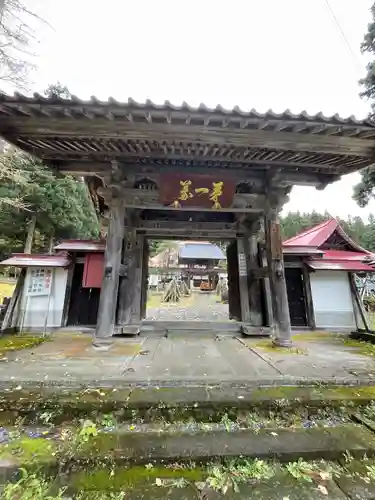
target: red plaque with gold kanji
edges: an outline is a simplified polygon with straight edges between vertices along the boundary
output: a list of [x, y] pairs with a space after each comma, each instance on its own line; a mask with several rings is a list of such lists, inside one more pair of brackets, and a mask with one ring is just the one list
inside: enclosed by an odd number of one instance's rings
[[176, 206], [176, 208], [183, 207], [198, 207], [211, 208], [218, 211], [222, 208], [228, 208], [232, 205], [235, 191], [235, 182], [231, 179], [226, 178], [202, 175], [177, 174], [165, 174], [161, 176], [161, 182], [160, 191], [161, 201], [166, 205]]

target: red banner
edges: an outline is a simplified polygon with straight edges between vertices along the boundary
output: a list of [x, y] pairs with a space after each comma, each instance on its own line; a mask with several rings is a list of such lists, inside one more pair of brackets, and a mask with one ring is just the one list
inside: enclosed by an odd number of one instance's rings
[[232, 179], [203, 175], [194, 175], [175, 173], [177, 174], [162, 174], [160, 190], [161, 201], [166, 205], [176, 206], [176, 208], [183, 207], [198, 207], [211, 208], [214, 210], [220, 210], [220, 208], [229, 208], [232, 204], [235, 191], [235, 183]]

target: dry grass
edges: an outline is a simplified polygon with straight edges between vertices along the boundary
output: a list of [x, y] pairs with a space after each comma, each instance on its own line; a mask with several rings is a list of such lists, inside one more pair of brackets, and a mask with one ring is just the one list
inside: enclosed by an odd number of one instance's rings
[[367, 315], [367, 320], [368, 318], [370, 328], [375, 331], [375, 313], [371, 312], [370, 311]]
[[1, 280], [0, 281], [0, 304], [2, 303], [4, 298], [7, 297], [11, 297], [13, 293], [16, 284], [16, 280], [9, 280], [3, 279]]

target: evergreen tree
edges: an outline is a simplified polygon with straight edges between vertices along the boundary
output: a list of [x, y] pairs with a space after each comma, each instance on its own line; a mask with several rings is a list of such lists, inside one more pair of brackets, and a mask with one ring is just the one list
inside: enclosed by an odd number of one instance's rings
[[[47, 249], [50, 237], [61, 238], [99, 238], [99, 223], [87, 187], [82, 178], [76, 179], [70, 176], [63, 176], [44, 165], [41, 161], [12, 147], [0, 156], [0, 257], [16, 251], [22, 251], [26, 237], [27, 223], [31, 214], [37, 214], [37, 220], [34, 250]], [[67, 87], [58, 82], [46, 88], [45, 94], [50, 97], [54, 96], [68, 98], [72, 95]]]
[[[370, 213], [368, 223], [366, 223], [359, 217], [349, 217], [347, 220], [343, 219], [338, 219], [338, 221], [348, 235], [356, 242], [367, 250], [375, 253], [375, 216]], [[290, 212], [280, 218], [281, 228], [284, 240], [295, 236], [303, 231], [331, 218], [331, 217], [326, 211], [323, 215], [314, 211], [310, 213]]]
[[[96, 238], [99, 234], [99, 224], [87, 187], [83, 180], [61, 175], [44, 166], [42, 162], [26, 154], [14, 150], [6, 153], [2, 156], [2, 160], [14, 173], [14, 177], [6, 179], [0, 186], [0, 199], [7, 199], [10, 203], [4, 203], [0, 215], [0, 253], [4, 254], [22, 250], [26, 235], [26, 226], [29, 215], [33, 213], [37, 213], [37, 239], [41, 248], [45, 247], [48, 239], [52, 234], [57, 238]], [[12, 201], [22, 199], [22, 208]], [[19, 182], [15, 180], [19, 176], [28, 182]]]
[[56, 84], [52, 84], [48, 85], [48, 86], [44, 93], [47, 97], [59, 97], [67, 99], [71, 99], [71, 95], [70, 91], [67, 86], [62, 84], [58, 81], [57, 80]]
[[[368, 25], [367, 31], [362, 42], [361, 47], [362, 52], [365, 53], [370, 54], [373, 59], [368, 63], [366, 76], [359, 81], [364, 90], [360, 93], [361, 97], [370, 100], [371, 108], [370, 118], [375, 119], [375, 2], [371, 8], [372, 21]], [[361, 207], [368, 205], [369, 200], [374, 197], [375, 177], [375, 169], [372, 167], [364, 169], [361, 173], [361, 180], [354, 188], [353, 197]]]

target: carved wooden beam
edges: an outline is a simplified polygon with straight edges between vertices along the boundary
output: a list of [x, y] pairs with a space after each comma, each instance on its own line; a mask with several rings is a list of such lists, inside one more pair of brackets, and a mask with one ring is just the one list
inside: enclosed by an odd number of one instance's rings
[[[197, 167], [193, 165], [189, 165], [188, 170], [190, 174], [222, 176], [226, 178], [231, 178], [248, 181], [252, 183], [257, 183], [260, 187], [263, 182], [262, 180], [263, 170], [255, 169], [239, 169], [234, 168], [232, 169], [217, 167]], [[130, 175], [136, 176], [137, 180], [147, 177], [153, 180], [158, 178], [161, 173], [175, 173], [178, 169], [183, 171], [187, 168], [182, 165], [148, 165], [140, 163], [129, 164], [123, 163], [119, 165], [124, 179], [128, 179]], [[58, 165], [57, 168], [61, 173], [82, 176], [96, 176], [101, 177], [111, 171], [110, 162], [68, 161]]]
[[271, 185], [284, 186], [295, 185], [318, 186], [324, 183], [328, 184], [340, 180], [341, 177], [339, 175], [333, 174], [328, 175], [322, 174], [303, 172], [290, 172], [280, 171], [272, 180]]
[[193, 268], [171, 267], [153, 267], [149, 266], [149, 274], [165, 274], [179, 272], [186, 275], [197, 275], [199, 276], [209, 274], [225, 273], [228, 270], [225, 268], [210, 268], [206, 269], [198, 268]]
[[261, 213], [264, 211], [264, 207], [234, 207], [222, 208], [215, 210], [211, 208], [199, 207], [183, 207], [177, 208], [170, 206], [166, 206], [160, 203], [154, 203], [146, 205], [138, 204], [132, 204], [125, 200], [124, 199], [124, 204], [126, 208], [142, 209], [173, 211], [204, 212], [232, 213]]
[[[307, 168], [304, 164], [304, 168], [294, 172], [289, 172], [283, 169], [278, 165], [273, 166], [265, 165], [267, 168], [267, 173], [276, 169], [277, 171], [273, 179], [274, 183], [280, 186], [295, 185], [319, 186], [323, 184], [328, 184], [340, 179], [340, 176], [335, 173], [336, 168], [332, 167], [333, 172], [329, 174], [309, 172], [308, 170], [313, 170], [313, 165]], [[264, 184], [264, 171], [250, 168], [245, 169], [225, 168], [198, 167], [188, 166], [189, 173], [222, 176], [226, 178], [234, 178], [239, 184], [242, 180], [247, 182], [256, 189], [262, 188]], [[106, 184], [112, 183], [111, 178], [112, 173], [110, 162], [74, 162], [58, 165], [57, 169], [62, 173], [80, 176], [96, 176], [102, 178]], [[159, 167], [137, 164], [133, 165], [129, 164], [121, 164], [119, 167], [123, 181], [118, 181], [117, 184], [121, 185], [132, 177], [134, 181], [147, 177], [157, 183], [161, 173], [166, 173], [175, 172], [180, 167], [173, 165], [163, 165]], [[321, 164], [315, 167], [322, 168]], [[185, 170], [182, 165], [180, 170]]]
[[185, 222], [177, 221], [148, 221], [150, 220], [142, 221], [142, 220], [138, 222], [137, 231], [165, 231], [174, 233], [181, 232], [198, 232], [203, 231], [220, 233], [220, 231], [232, 232], [236, 232], [235, 224], [222, 222], [195, 222], [183, 221]]
[[[207, 127], [199, 125], [187, 125], [129, 122], [98, 119], [93, 120], [88, 124], [86, 120], [52, 120], [40, 118], [26, 117], [18, 119], [12, 117], [11, 124], [12, 128], [18, 131], [17, 135], [26, 135], [32, 137], [40, 137], [57, 136], [74, 138], [91, 136], [101, 138], [115, 138], [120, 134], [131, 140], [171, 141], [208, 143], [287, 150], [304, 151], [350, 155], [357, 155], [371, 157], [375, 146], [375, 140], [333, 136], [331, 135], [303, 134], [296, 132], [238, 129], [218, 127]], [[14, 141], [17, 136], [12, 136], [6, 131], [2, 131], [6, 138]], [[369, 136], [372, 131], [366, 132]]]
[[[108, 204], [115, 197], [122, 199], [125, 206], [129, 208], [144, 209], [154, 209], [186, 211], [205, 211], [212, 212], [212, 208], [198, 207], [182, 207], [178, 208], [163, 205], [160, 201], [160, 193], [156, 190], [144, 190], [107, 186], [98, 188], [97, 192]], [[219, 209], [220, 212], [231, 212], [254, 213], [263, 211], [266, 203], [266, 199], [264, 195], [258, 194], [241, 194], [234, 195], [233, 206]]]

